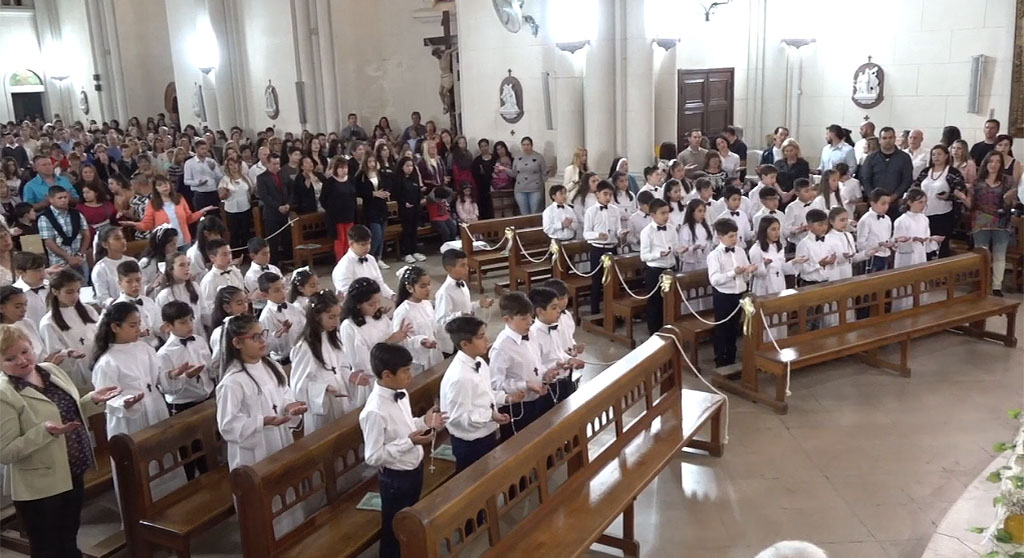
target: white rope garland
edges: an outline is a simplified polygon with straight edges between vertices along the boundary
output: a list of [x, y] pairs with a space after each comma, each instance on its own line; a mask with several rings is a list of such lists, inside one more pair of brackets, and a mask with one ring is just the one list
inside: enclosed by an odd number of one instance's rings
[[[290, 220], [286, 223], [280, 228], [263, 239], [268, 240], [276, 236], [283, 231], [291, 226], [291, 225], [298, 220], [298, 216]], [[232, 249], [232, 252], [247, 250], [246, 245], [241, 247]]]
[[545, 254], [538, 259], [534, 259], [530, 257], [528, 253], [524, 248], [517, 233], [515, 237], [520, 253], [524, 258], [533, 263], [541, 263], [549, 259], [552, 254], [552, 248], [550, 242], [548, 245], [548, 249]]
[[645, 300], [651, 297], [661, 287], [660, 280], [655, 286], [650, 293], [644, 296], [639, 296], [631, 291], [623, 277], [618, 267], [613, 260], [611, 265], [615, 270], [618, 278], [624, 290], [632, 297], [639, 300]]
[[733, 318], [740, 309], [739, 304], [729, 316], [720, 321], [715, 322], [706, 320], [700, 316], [696, 310], [690, 305], [684, 292], [681, 286], [678, 282], [675, 282], [676, 288], [680, 295], [685, 306], [689, 310], [693, 317], [695, 317], [700, 321], [708, 325], [715, 326], [725, 323], [733, 319]]
[[[657, 332], [656, 335], [666, 338], [671, 339], [687, 364], [695, 375], [700, 379], [702, 383], [715, 393], [723, 397], [724, 401], [723, 444], [729, 444], [729, 399], [725, 394], [715, 387], [703, 377], [696, 367], [689, 359], [687, 354], [676, 335], [670, 335], [665, 333]], [[664, 326], [671, 329], [678, 333], [682, 333], [673, 325], [668, 325]]]
[[478, 242], [485, 245], [484, 250], [496, 250], [500, 248], [508, 241], [509, 235], [503, 236], [500, 242], [492, 246], [481, 240], [477, 240], [473, 239], [473, 234], [469, 226], [465, 223], [460, 223], [460, 225], [469, 235], [472, 240], [473, 245]]
[[790, 388], [791, 364], [791, 359], [785, 357], [782, 350], [777, 343], [772, 333], [763, 310], [764, 309], [759, 309], [761, 319], [769, 339], [775, 348], [785, 360], [786, 364], [785, 393], [787, 397], [792, 395]]
[[572, 272], [577, 275], [581, 277], [588, 278], [592, 276], [598, 272], [602, 270], [603, 266], [599, 263], [594, 269], [587, 273], [582, 272], [577, 269], [573, 266], [570, 258], [566, 256], [565, 261]]

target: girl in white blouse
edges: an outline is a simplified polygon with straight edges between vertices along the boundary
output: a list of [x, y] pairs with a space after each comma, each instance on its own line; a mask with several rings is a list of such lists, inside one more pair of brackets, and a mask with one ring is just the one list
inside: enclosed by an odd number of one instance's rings
[[[806, 257], [802, 256], [789, 262], [785, 260], [784, 246], [781, 242], [781, 223], [777, 218], [770, 216], [764, 216], [759, 223], [756, 239], [749, 252], [749, 259], [752, 265], [758, 266], [754, 273], [751, 288], [751, 292], [756, 295], [766, 295], [777, 294], [786, 288], [785, 275], [796, 275], [797, 271], [792, 265], [806, 262]], [[787, 327], [783, 325], [770, 328], [771, 336], [777, 340], [786, 336]], [[787, 314], [783, 314], [780, 318], [785, 321]], [[764, 333], [767, 341], [769, 331]]]
[[199, 285], [211, 266], [206, 252], [207, 242], [214, 239], [222, 239], [227, 232], [227, 228], [220, 219], [212, 215], [205, 215], [199, 222], [196, 231], [196, 241], [186, 252], [189, 258], [193, 280]]
[[214, 307], [211, 313], [211, 325], [209, 340], [212, 360], [210, 370], [211, 376], [216, 384], [220, 377], [219, 373], [222, 367], [222, 351], [223, 325], [228, 318], [247, 313], [248, 309], [248, 301], [244, 292], [236, 286], [226, 286], [219, 289], [214, 298]]
[[412, 345], [409, 349], [413, 356], [412, 373], [416, 375], [442, 361], [444, 356], [437, 347], [436, 336], [435, 310], [431, 301], [431, 279], [425, 270], [417, 266], [407, 266], [398, 271], [399, 282], [397, 290], [398, 306], [394, 313], [393, 327], [396, 331], [405, 323], [411, 326]]
[[288, 298], [288, 302], [297, 304], [304, 309], [308, 309], [309, 300], [312, 295], [321, 291], [320, 283], [317, 274], [306, 265], [293, 271], [289, 281]]
[[[893, 238], [895, 245], [894, 268], [898, 268], [926, 262], [928, 252], [936, 249], [937, 242], [941, 242], [942, 237], [935, 237], [931, 236], [929, 220], [924, 213], [927, 201], [927, 194], [919, 188], [913, 187], [908, 190], [904, 198], [904, 202], [908, 208], [893, 224]], [[909, 308], [912, 304], [910, 297], [897, 299], [893, 303], [893, 310]]]
[[587, 209], [597, 203], [596, 192], [597, 185], [600, 181], [600, 177], [595, 172], [585, 172], [580, 179], [581, 186], [576, 191], [570, 202], [573, 210], [576, 215], [577, 233], [577, 237], [581, 238], [584, 216]]
[[670, 208], [669, 219], [669, 223], [677, 235], [681, 235], [686, 211], [686, 204], [683, 200], [685, 193], [681, 182], [675, 179], [671, 179], [666, 182], [663, 194], [664, 198], [668, 203]]
[[356, 279], [349, 287], [342, 306], [342, 314], [341, 337], [343, 345], [349, 353], [354, 371], [350, 382], [349, 391], [354, 409], [360, 407], [365, 403], [373, 386], [374, 380], [369, 357], [371, 348], [378, 343], [382, 342], [407, 344], [413, 326], [406, 322], [401, 324], [397, 331], [392, 330], [391, 321], [387, 318], [381, 305], [380, 287], [374, 279], [362, 277]]
[[342, 345], [339, 335], [341, 309], [339, 299], [329, 290], [311, 296], [305, 328], [299, 341], [290, 352], [292, 367], [290, 373], [290, 386], [296, 398], [307, 402], [308, 406], [304, 421], [304, 433], [307, 435], [337, 419], [352, 410], [352, 403], [349, 394], [349, 377], [353, 374], [352, 367]]
[[143, 281], [144, 293], [153, 297], [158, 291], [164, 280], [165, 263], [169, 256], [177, 253], [177, 244], [178, 230], [164, 223], [153, 230], [149, 239], [149, 244], [143, 253], [139, 262]]
[[[168, 303], [176, 300], [189, 304], [193, 311], [193, 316], [201, 316], [199, 289], [195, 282], [191, 280], [190, 263], [186, 255], [182, 253], [176, 253], [168, 259], [169, 266], [165, 267], [163, 287], [155, 297], [155, 301], [158, 307], [162, 308]], [[196, 320], [194, 333], [202, 337], [206, 337], [201, 320]]]
[[[226, 322], [223, 346], [224, 360], [221, 372], [222, 380], [216, 388], [217, 416], [218, 428], [226, 444], [230, 469], [254, 464], [293, 443], [292, 430], [301, 427], [303, 417], [307, 410], [307, 403], [297, 400], [282, 369], [268, 357], [267, 334], [254, 316], [243, 314], [231, 318]], [[275, 536], [280, 537], [303, 521], [303, 506], [297, 506], [276, 519], [274, 523]]]
[[60, 365], [79, 389], [87, 392], [92, 390], [92, 374], [90, 370], [90, 359], [85, 358], [92, 353], [97, 331], [98, 316], [94, 310], [80, 301], [80, 290], [83, 280], [77, 273], [69, 269], [62, 269], [50, 279], [50, 310], [41, 320], [39, 330], [47, 354], [66, 350], [68, 358]]
[[91, 273], [92, 282], [96, 300], [102, 308], [105, 308], [121, 295], [118, 283], [117, 265], [125, 261], [137, 261], [133, 257], [123, 254], [127, 249], [127, 243], [121, 227], [113, 226], [105, 226], [98, 231], [95, 256], [96, 262]]
[[697, 198], [687, 203], [684, 215], [683, 224], [680, 229], [680, 245], [687, 250], [683, 253], [681, 270], [684, 272], [707, 268], [706, 259], [707, 255], [713, 248], [715, 244], [714, 232], [705, 220], [707, 208], [703, 200]]
[[[629, 178], [627, 173], [618, 172], [613, 175], [612, 179], [614, 187], [612, 204], [618, 207], [621, 213], [620, 220], [621, 227], [624, 229], [628, 227], [629, 218], [639, 207], [635, 196], [629, 189]], [[596, 204], [596, 193], [594, 200]]]

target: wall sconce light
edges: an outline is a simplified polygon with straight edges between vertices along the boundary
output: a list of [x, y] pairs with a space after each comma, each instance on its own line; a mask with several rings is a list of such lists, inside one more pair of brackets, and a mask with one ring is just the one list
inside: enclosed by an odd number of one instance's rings
[[212, 71], [215, 68], [211, 66], [208, 66], [204, 67], [200, 67], [199, 70], [205, 75], [209, 75]]
[[705, 8], [705, 21], [708, 22], [710, 21], [710, 15], [720, 6], [729, 4], [732, 0], [715, 1]]
[[69, 78], [69, 75], [59, 74], [58, 75], [54, 75], [50, 77], [59, 84]]
[[780, 42], [787, 46], [798, 50], [803, 47], [807, 46], [816, 42], [816, 39], [812, 38], [803, 38], [799, 39], [784, 39]]
[[676, 46], [680, 41], [679, 39], [655, 39], [651, 42], [656, 45], [662, 48], [666, 51], [670, 50]]
[[561, 50], [567, 52], [571, 54], [581, 49], [587, 45], [590, 44], [590, 40], [580, 40], [582, 41], [564, 42], [560, 42], [555, 45]]

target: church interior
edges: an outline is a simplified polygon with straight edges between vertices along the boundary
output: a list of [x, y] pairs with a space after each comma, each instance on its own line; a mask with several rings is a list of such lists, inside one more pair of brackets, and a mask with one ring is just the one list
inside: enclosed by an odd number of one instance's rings
[[[3, 137], [0, 245], [0, 505], [0, 556], [391, 557], [995, 558], [1024, 556], [1024, 318], [1024, 126], [1024, 0], [0, 0], [0, 125]], [[411, 379], [390, 370], [384, 345], [411, 359]], [[184, 375], [209, 388], [196, 400], [180, 399]], [[74, 313], [85, 330], [79, 346], [63, 315]], [[172, 308], [188, 313], [189, 331], [179, 335]], [[132, 376], [140, 362], [152, 362], [153, 381]], [[469, 458], [484, 437], [497, 445]], [[411, 481], [413, 499], [395, 500]], [[44, 540], [57, 531], [70, 546]]]

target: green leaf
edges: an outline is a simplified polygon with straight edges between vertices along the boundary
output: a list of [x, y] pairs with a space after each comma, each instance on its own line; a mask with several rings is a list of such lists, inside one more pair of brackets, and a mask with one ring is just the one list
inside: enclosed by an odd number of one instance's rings
[[1009, 555], [1009, 558], [1024, 558], [1024, 551], [1015, 551]]
[[980, 534], [984, 533], [985, 529], [984, 527], [971, 527], [967, 529], [970, 533]]
[[1021, 409], [1013, 409], [1008, 412], [1011, 419], [1018, 420], [1019, 420], [1024, 413]]
[[1004, 528], [1000, 528], [996, 531], [994, 539], [998, 542], [1003, 544], [1012, 543], [1012, 537]]
[[981, 558], [998, 558], [1000, 557], [1000, 553], [998, 550], [994, 550], [982, 555], [981, 556], [980, 554]]
[[993, 471], [985, 478], [988, 482], [997, 484], [1001, 482], [1002, 476], [999, 471]]
[[1019, 490], [1024, 489], [1024, 476], [1015, 475], [1010, 478], [1013, 484], [1014, 488]]
[[1004, 498], [1001, 496], [997, 496], [993, 498], [993, 507], [997, 507], [999, 505], [1005, 502]]
[[1012, 448], [1012, 445], [1005, 442], [999, 442], [993, 446], [993, 451], [997, 453], [1001, 453], [1006, 451]]

